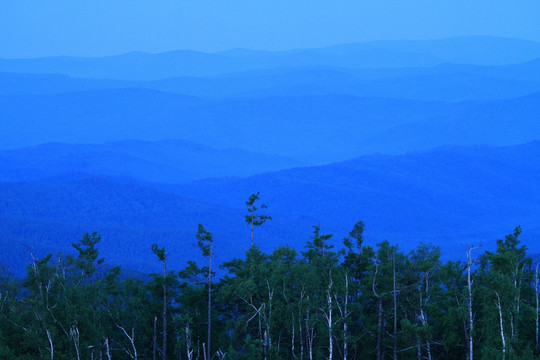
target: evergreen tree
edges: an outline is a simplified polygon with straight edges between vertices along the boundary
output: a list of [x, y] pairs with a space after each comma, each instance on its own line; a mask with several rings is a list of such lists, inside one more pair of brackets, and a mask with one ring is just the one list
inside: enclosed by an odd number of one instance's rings
[[268, 207], [264, 204], [260, 205], [260, 207], [255, 206], [257, 202], [260, 198], [260, 192], [255, 193], [257, 194], [252, 194], [246, 202], [248, 214], [245, 217], [245, 222], [250, 226], [251, 232], [251, 238], [252, 246], [256, 245], [255, 244], [254, 239], [254, 228], [263, 224], [268, 220], [272, 220], [272, 217], [267, 215], [261, 214], [257, 214], [257, 211], [261, 209], [265, 209]]

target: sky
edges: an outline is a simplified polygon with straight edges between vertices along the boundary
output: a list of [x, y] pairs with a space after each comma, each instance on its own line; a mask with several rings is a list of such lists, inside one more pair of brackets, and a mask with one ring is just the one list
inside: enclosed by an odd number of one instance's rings
[[239, 48], [274, 50], [319, 47], [344, 43], [377, 40], [419, 40], [471, 35], [489, 35], [540, 41], [540, 0], [497, 1], [477, 0], [45, 0], [2, 0], [0, 15], [0, 58], [22, 58], [48, 56], [104, 56], [136, 51], [155, 53], [183, 49], [210, 52]]

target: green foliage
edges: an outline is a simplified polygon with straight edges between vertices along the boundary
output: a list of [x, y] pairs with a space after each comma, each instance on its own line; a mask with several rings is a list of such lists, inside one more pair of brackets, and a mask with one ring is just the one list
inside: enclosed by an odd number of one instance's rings
[[105, 260], [102, 258], [98, 260], [99, 252], [96, 246], [101, 240], [101, 238], [96, 231], [90, 234], [86, 232], [78, 243], [73, 243], [72, 245], [78, 252], [78, 257], [72, 261], [78, 267], [88, 276], [92, 276], [96, 270], [95, 267], [96, 264], [102, 264]]
[[254, 235], [254, 228], [262, 225], [268, 220], [272, 220], [272, 217], [267, 215], [261, 214], [257, 214], [257, 211], [261, 209], [265, 209], [268, 207], [264, 204], [262, 204], [259, 209], [255, 204], [259, 199], [260, 195], [260, 191], [255, 194], [251, 195], [246, 203], [248, 212], [245, 216], [245, 220], [246, 224], [250, 226], [251, 230], [251, 236], [252, 246], [256, 245], [255, 244]]
[[268, 220], [272, 220], [272, 217], [267, 215], [257, 215], [256, 212], [260, 209], [267, 209], [267, 206], [265, 204], [261, 204], [259, 208], [255, 204], [260, 198], [260, 192], [255, 193], [257, 194], [252, 194], [246, 202], [248, 213], [245, 217], [246, 224], [254, 226], [259, 226], [263, 224]]
[[[332, 359], [376, 359], [378, 354], [383, 358], [416, 359], [420, 358], [447, 359], [463, 358], [467, 344], [467, 264], [463, 261], [441, 261], [440, 249], [429, 244], [420, 244], [407, 254], [386, 240], [374, 248], [365, 245], [363, 238], [364, 224], [360, 221], [354, 225], [340, 252], [333, 251], [332, 235], [322, 233], [317, 225], [301, 253], [289, 247], [279, 247], [268, 255], [255, 245], [247, 250], [245, 257], [231, 260], [220, 266], [226, 274], [211, 284], [211, 264], [200, 266], [191, 260], [184, 269], [142, 279], [124, 277], [120, 268], [113, 267], [106, 271], [97, 249], [100, 239], [98, 233], [86, 234], [74, 246], [77, 256], [50, 255], [30, 261], [25, 279], [18, 281], [5, 271], [0, 271], [0, 358], [19, 360], [34, 359], [64, 359], [107, 358], [107, 350], [114, 359], [152, 359], [154, 351], [161, 357], [161, 331], [165, 331], [168, 341], [166, 350], [168, 358], [201, 359], [208, 337], [208, 317], [210, 313], [212, 346], [211, 357], [231, 359], [310, 359], [329, 359], [332, 346]], [[520, 227], [497, 243], [496, 251], [487, 251], [478, 257], [478, 266], [472, 267], [475, 359], [487, 359], [511, 359], [534, 359], [540, 356], [536, 340], [536, 282], [531, 259], [519, 239]], [[211, 257], [213, 236], [200, 224], [196, 237], [204, 256]], [[150, 249], [165, 264], [167, 252], [155, 244]], [[162, 316], [169, 326], [162, 329]], [[154, 344], [154, 323], [158, 337]], [[162, 315], [165, 301], [168, 313]]]
[[164, 262], [165, 262], [167, 257], [165, 248], [159, 248], [157, 244], [153, 244], [151, 247], [152, 252], [158, 257], [159, 261]]
[[213, 240], [212, 234], [207, 231], [202, 224], [198, 224], [198, 230], [196, 236], [198, 242], [197, 243], [202, 252], [203, 256], [207, 257], [211, 255], [211, 244]]

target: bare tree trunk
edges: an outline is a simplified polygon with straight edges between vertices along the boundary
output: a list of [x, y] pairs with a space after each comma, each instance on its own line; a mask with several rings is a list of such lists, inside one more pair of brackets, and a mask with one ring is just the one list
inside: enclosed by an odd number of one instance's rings
[[274, 291], [271, 287], [268, 280], [266, 280], [267, 289], [268, 293], [268, 306], [265, 306], [265, 310], [268, 309], [268, 312], [265, 311], [264, 316], [265, 328], [264, 341], [265, 355], [265, 359], [267, 358], [267, 354], [269, 354], [272, 346], [271, 329], [272, 308]]
[[[431, 345], [431, 341], [428, 339], [426, 339], [426, 346], [428, 358], [428, 360], [432, 360]], [[423, 309], [421, 309], [421, 315], [423, 327], [426, 327], [427, 325], [426, 317], [425, 313]]]
[[213, 240], [210, 243], [209, 265], [208, 278], [208, 304], [207, 315], [208, 319], [207, 340], [208, 344], [207, 351], [207, 359], [211, 360], [211, 331], [212, 323], [211, 319], [212, 297], [212, 270], [213, 248]]
[[[124, 334], [128, 339], [130, 342], [132, 348], [132, 352], [126, 351], [131, 358], [135, 360], [139, 359], [138, 358], [138, 355], [135, 344], [135, 328], [131, 328], [131, 335], [126, 331], [124, 327], [117, 325], [116, 325]], [[107, 345], [108, 343], [108, 338], [107, 340]]]
[[166, 360], [167, 356], [167, 287], [166, 283], [167, 277], [167, 273], [166, 258], [164, 258], [163, 265], [164, 263], [163, 286], [163, 312], [162, 316], [163, 326], [162, 351], [162, 360]]
[[384, 321], [382, 295], [377, 294], [376, 289], [376, 280], [378, 272], [378, 263], [376, 262], [375, 266], [375, 270], [372, 283], [372, 291], [374, 295], [378, 300], [378, 313], [377, 336], [377, 344], [376, 346], [377, 360], [382, 360], [383, 357], [382, 340]]
[[156, 360], [157, 341], [157, 316], [154, 317], [153, 337], [153, 360]]
[[496, 305], [499, 311], [500, 329], [502, 344], [502, 360], [505, 360], [506, 350], [506, 344], [504, 332], [503, 318], [501, 302], [499, 295], [497, 292], [495, 292], [498, 300]]
[[512, 312], [510, 312], [510, 326], [511, 334], [511, 338], [514, 338], [515, 336], [515, 331], [514, 320], [514, 316]]
[[309, 326], [310, 316], [310, 311], [308, 310], [307, 309], [305, 323], [306, 321], [306, 328], [307, 340], [309, 359], [313, 360], [313, 344], [315, 336], [314, 327]]
[[538, 346], [538, 319], [539, 321], [538, 317], [540, 305], [538, 301], [538, 262], [536, 265], [535, 280], [535, 286], [536, 292], [535, 290], [536, 298], [536, 329], [535, 334], [536, 346]]
[[327, 320], [329, 336], [329, 353], [328, 360], [332, 360], [333, 358], [333, 321], [332, 317], [333, 313], [332, 304], [332, 300], [331, 291], [333, 283], [333, 282], [330, 276], [330, 281], [327, 292], [327, 303], [328, 309]]
[[471, 268], [473, 264], [472, 255], [473, 250], [477, 249], [477, 247], [469, 247], [467, 250], [467, 282], [468, 298], [467, 298], [468, 316], [468, 360], [473, 360], [473, 338], [474, 322], [472, 304], [472, 288], [473, 282], [471, 278]]
[[344, 334], [343, 355], [343, 360], [347, 360], [348, 356], [348, 325], [346, 319], [348, 316], [348, 287], [349, 289], [348, 282], [348, 276], [349, 275], [345, 274], [345, 286], [346, 290], [344, 304], [343, 328]]
[[393, 251], [392, 259], [393, 263], [393, 309], [394, 315], [393, 328], [394, 326], [393, 333], [394, 337], [393, 356], [393, 360], [397, 360], [397, 305], [397, 298], [396, 277], [395, 255], [395, 251]]
[[226, 356], [227, 353], [224, 353], [221, 349], [218, 349], [217, 353], [216, 351], [216, 355], [217, 355], [219, 360], [225, 360]]
[[346, 322], [343, 326], [344, 333], [344, 337], [343, 360], [347, 360], [348, 356], [348, 344], [347, 339], [348, 335], [347, 331], [348, 331]]
[[46, 332], [49, 344], [50, 355], [50, 359], [53, 360], [54, 358], [54, 347], [50, 330], [48, 329], [46, 329]]
[[291, 314], [292, 319], [291, 324], [291, 355], [294, 359], [295, 357], [295, 325], [294, 314]]
[[382, 298], [379, 297], [378, 302], [378, 316], [377, 337], [377, 345], [376, 349], [377, 353], [377, 360], [382, 360], [383, 358], [382, 345], [383, 323], [383, 316], [384, 318], [383, 311], [383, 305]]
[[304, 339], [303, 332], [302, 323], [301, 319], [302, 317], [299, 310], [299, 315], [298, 319], [299, 327], [300, 347], [300, 359], [303, 360], [304, 358], [304, 344], [303, 337]]
[[72, 326], [72, 327], [70, 330], [70, 334], [75, 348], [77, 360], [80, 360], [80, 348], [79, 350], [80, 334], [78, 329], [76, 326]]
[[186, 350], [187, 360], [192, 360], [193, 355], [193, 351], [191, 341], [191, 334], [189, 326], [189, 322], [186, 322], [185, 332], [186, 340]]
[[[426, 308], [428, 304], [429, 298], [429, 278], [426, 274], [425, 278], [426, 288], [425, 286], [426, 296], [424, 300], [421, 289], [419, 290], [420, 294], [420, 314], [421, 324], [423, 328], [426, 328], [428, 324], [427, 323], [427, 312]], [[426, 338], [426, 348], [427, 352], [428, 360], [432, 360], [431, 346], [431, 342], [429, 338]]]
[[111, 360], [110, 349], [109, 345], [109, 341], [108, 336], [105, 340], [105, 344], [106, 354], [108, 360]]
[[[514, 285], [517, 294], [515, 299], [516, 313], [519, 319], [521, 297], [521, 293], [522, 275], [524, 270], [525, 264], [519, 270], [519, 263], [515, 271], [514, 280]], [[513, 312], [511, 312], [511, 329], [512, 339], [519, 338], [519, 321], [515, 320]]]

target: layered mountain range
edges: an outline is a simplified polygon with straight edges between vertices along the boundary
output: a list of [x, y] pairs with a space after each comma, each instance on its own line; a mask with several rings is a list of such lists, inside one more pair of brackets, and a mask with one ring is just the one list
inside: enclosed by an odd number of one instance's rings
[[358, 219], [366, 222], [366, 242], [371, 244], [387, 239], [407, 249], [422, 241], [440, 245], [447, 257], [460, 258], [467, 244], [491, 244], [521, 224], [526, 245], [538, 252], [534, 239], [540, 235], [540, 187], [537, 182], [540, 164], [540, 43], [483, 36], [412, 42], [377, 42], [281, 52], [238, 50], [212, 54], [183, 51], [160, 54], [133, 53], [101, 58], [0, 59], [0, 246], [0, 261], [15, 271], [24, 266], [30, 250], [38, 254], [65, 252], [86, 232], [97, 231], [103, 235], [102, 250], [105, 257], [130, 268], [152, 269], [156, 262], [149, 249], [153, 242], [167, 247], [177, 268], [200, 255], [193, 245], [197, 224], [202, 222], [215, 236], [219, 262], [241, 254], [250, 246], [249, 229], [244, 222], [247, 198], [258, 190], [273, 220], [256, 229], [256, 242], [267, 251], [285, 243], [300, 249], [310, 236], [313, 225], [320, 225], [323, 232], [333, 233], [336, 247]]

